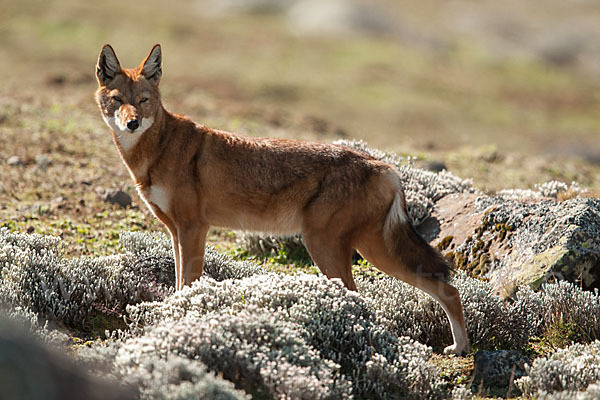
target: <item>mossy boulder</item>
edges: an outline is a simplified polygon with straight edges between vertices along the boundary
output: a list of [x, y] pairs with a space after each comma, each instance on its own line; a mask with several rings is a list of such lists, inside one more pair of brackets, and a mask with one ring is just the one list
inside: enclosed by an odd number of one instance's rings
[[422, 234], [460, 269], [466, 270], [471, 275], [490, 280], [499, 292], [506, 294], [506, 289], [524, 284], [537, 288], [546, 281], [561, 279], [579, 283], [586, 288], [600, 287], [600, 200], [592, 198], [576, 198], [561, 202], [555, 199], [536, 196], [511, 197], [504, 195], [489, 196], [474, 194], [453, 194], [445, 197], [437, 202], [433, 215], [418, 228]]

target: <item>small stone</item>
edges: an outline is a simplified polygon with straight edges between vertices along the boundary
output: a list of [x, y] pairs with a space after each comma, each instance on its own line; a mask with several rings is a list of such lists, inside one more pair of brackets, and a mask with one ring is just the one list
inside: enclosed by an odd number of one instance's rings
[[444, 170], [448, 170], [446, 164], [442, 161], [428, 161], [423, 164], [423, 168], [430, 171], [435, 172], [440, 172]]
[[478, 382], [482, 382], [483, 386], [489, 388], [504, 388], [509, 386], [511, 378], [514, 380], [526, 375], [524, 366], [528, 360], [519, 352], [510, 350], [486, 351], [481, 350], [474, 355], [474, 362], [475, 378]]
[[52, 206], [57, 207], [55, 208], [61, 209], [64, 207], [66, 200], [64, 197], [60, 196], [51, 200], [51, 202]]
[[99, 187], [95, 189], [96, 193], [101, 197], [103, 201], [113, 204], [117, 205], [124, 208], [132, 204], [132, 199], [130, 195], [123, 191], [118, 189], [107, 189]]
[[51, 161], [48, 155], [44, 154], [40, 154], [35, 157], [35, 160], [37, 167], [44, 172], [51, 163]]
[[8, 157], [7, 164], [10, 166], [14, 167], [23, 166], [24, 164], [22, 160], [17, 156], [13, 156], [9, 158]]

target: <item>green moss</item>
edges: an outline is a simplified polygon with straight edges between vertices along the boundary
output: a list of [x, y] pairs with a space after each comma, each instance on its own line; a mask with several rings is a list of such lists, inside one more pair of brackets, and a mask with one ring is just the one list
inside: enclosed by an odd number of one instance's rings
[[481, 278], [486, 274], [488, 265], [491, 260], [490, 249], [494, 241], [504, 241], [514, 229], [511, 225], [501, 222], [496, 222], [493, 212], [496, 209], [492, 208], [485, 213], [481, 221], [481, 224], [475, 228], [473, 235], [465, 239], [466, 250], [461, 253], [455, 251], [447, 254], [447, 257], [453, 261], [458, 268], [465, 270], [472, 276]]
[[548, 355], [558, 349], [564, 348], [573, 343], [582, 339], [580, 332], [581, 331], [576, 324], [564, 322], [562, 319], [553, 322], [546, 330], [541, 337], [532, 339], [529, 348], [539, 355]]
[[452, 235], [451, 235], [444, 237], [437, 245], [437, 249], [441, 251], [442, 250], [444, 250], [448, 248], [452, 242], [454, 238]]

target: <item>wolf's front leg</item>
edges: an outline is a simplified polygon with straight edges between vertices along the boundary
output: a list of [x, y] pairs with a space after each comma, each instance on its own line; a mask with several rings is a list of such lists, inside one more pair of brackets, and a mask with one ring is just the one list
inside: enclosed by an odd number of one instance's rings
[[195, 280], [201, 277], [203, 272], [204, 252], [206, 237], [208, 230], [208, 225], [196, 224], [177, 228], [177, 236], [179, 247], [179, 259], [178, 274], [176, 274], [178, 278], [176, 289], [181, 290], [185, 285], [189, 285]]
[[170, 232], [172, 243], [173, 252], [175, 267], [175, 286], [176, 290], [179, 286], [179, 283], [181, 279], [180, 256], [179, 247], [179, 243], [176, 230]]

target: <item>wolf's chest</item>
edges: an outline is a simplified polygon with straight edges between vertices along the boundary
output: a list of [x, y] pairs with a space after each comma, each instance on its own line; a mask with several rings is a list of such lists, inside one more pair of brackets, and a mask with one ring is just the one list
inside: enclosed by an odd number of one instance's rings
[[169, 210], [170, 198], [169, 192], [163, 186], [157, 185], [151, 185], [150, 187], [139, 190], [140, 195], [146, 203], [150, 209], [154, 212], [154, 207], [158, 208], [161, 212], [167, 214]]

